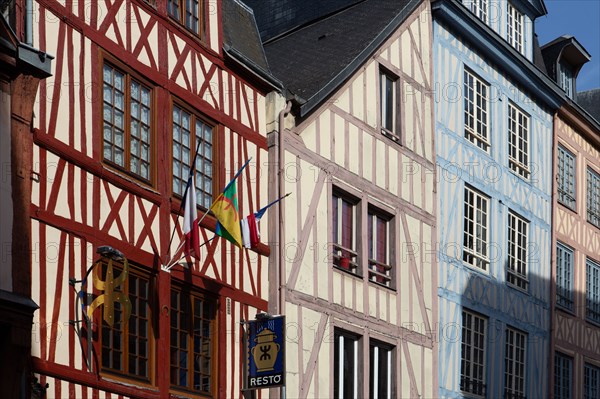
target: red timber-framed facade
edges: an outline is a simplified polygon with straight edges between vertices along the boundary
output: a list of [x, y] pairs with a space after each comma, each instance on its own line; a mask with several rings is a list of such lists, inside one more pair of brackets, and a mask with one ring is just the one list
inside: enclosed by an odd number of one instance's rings
[[[261, 244], [256, 250], [242, 250], [219, 238], [202, 247], [200, 259], [187, 258], [168, 273], [160, 270], [178, 246], [182, 237], [181, 218], [176, 226], [183, 190], [177, 177], [185, 177], [197, 142], [202, 139], [202, 168], [196, 174], [199, 216], [250, 156], [253, 160], [236, 181], [240, 215], [252, 213], [267, 202], [266, 174], [260, 168], [268, 160], [265, 127], [265, 95], [274, 87], [265, 79], [223, 49], [235, 47], [223, 21], [232, 15], [222, 10], [226, 6], [244, 12], [236, 1], [178, 1], [104, 0], [89, 2], [34, 0], [34, 45], [57, 56], [52, 71], [55, 77], [40, 86], [34, 110], [32, 172], [35, 177], [30, 195], [31, 256], [31, 298], [41, 307], [34, 315], [32, 354], [33, 369], [42, 384], [49, 384], [46, 398], [103, 398], [240, 397], [243, 357], [240, 322], [267, 308], [267, 270], [269, 247]], [[93, 372], [88, 371], [80, 342], [69, 321], [75, 319], [75, 294], [69, 285], [69, 278], [80, 279], [97, 258], [96, 249], [106, 244], [122, 252], [129, 262], [129, 277], [122, 287], [132, 303], [132, 314], [127, 323], [116, 323], [112, 329], [103, 323], [101, 308], [93, 314], [92, 342], [95, 353]], [[213, 237], [216, 221], [210, 214], [200, 225], [201, 243]], [[84, 332], [82, 346], [87, 348], [88, 338]], [[169, 249], [172, 229], [177, 232]], [[269, 242], [265, 228], [261, 241]]]

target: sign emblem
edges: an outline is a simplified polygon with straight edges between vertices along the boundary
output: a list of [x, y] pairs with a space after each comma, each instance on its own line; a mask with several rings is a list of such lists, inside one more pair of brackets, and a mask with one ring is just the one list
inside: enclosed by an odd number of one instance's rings
[[284, 385], [285, 367], [285, 363], [284, 352], [285, 354], [284, 326], [285, 316], [278, 316], [259, 320], [253, 320], [248, 322], [249, 329], [248, 340], [248, 373], [247, 388], [252, 389], [280, 386]]
[[129, 318], [131, 314], [131, 303], [128, 297], [122, 292], [114, 291], [127, 281], [128, 273], [128, 263], [126, 258], [123, 263], [123, 269], [119, 276], [115, 279], [112, 263], [112, 259], [109, 259], [107, 266], [106, 277], [104, 281], [100, 277], [99, 272], [101, 268], [101, 264], [97, 264], [93, 273], [93, 284], [95, 288], [104, 293], [95, 298], [87, 310], [88, 317], [91, 318], [93, 313], [100, 305], [104, 305], [103, 312], [103, 319], [110, 327], [114, 327], [114, 305], [116, 301], [121, 304], [123, 308], [123, 314], [122, 323], [126, 322]]

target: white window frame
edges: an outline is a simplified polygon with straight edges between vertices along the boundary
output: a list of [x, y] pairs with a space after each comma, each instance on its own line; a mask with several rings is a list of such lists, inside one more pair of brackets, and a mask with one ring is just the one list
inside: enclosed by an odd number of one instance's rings
[[[336, 345], [338, 350], [337, 363], [337, 381], [333, 380], [338, 390], [338, 398], [352, 397], [355, 398], [359, 397], [359, 381], [358, 377], [359, 361], [359, 352], [361, 337], [340, 329], [336, 329], [335, 334], [334, 345]], [[345, 365], [344, 352], [346, 345], [351, 345], [353, 348], [353, 356], [354, 368], [351, 373], [351, 376], [344, 375], [344, 369]], [[353, 384], [353, 392], [349, 395], [344, 392], [344, 378], [352, 378]]]
[[[394, 376], [393, 361], [393, 355], [394, 347], [376, 340], [370, 339], [369, 352], [370, 359], [372, 358], [375, 360], [370, 364], [369, 387], [369, 391], [371, 399], [379, 399], [379, 385], [383, 383], [386, 384], [386, 393], [385, 398], [393, 398], [393, 380]], [[379, 356], [387, 356], [387, 375], [380, 375], [379, 368]]]
[[489, 4], [488, 0], [465, 0], [465, 4], [470, 11], [480, 19], [487, 24], [489, 24]]
[[489, 135], [490, 123], [489, 85], [471, 71], [466, 68], [464, 70], [464, 100], [463, 105], [465, 138], [483, 150], [489, 153], [490, 147]]
[[575, 211], [576, 205], [576, 156], [561, 145], [558, 145], [557, 182], [558, 202]]
[[511, 2], [507, 2], [507, 40], [509, 44], [522, 54], [525, 54], [524, 29], [524, 16]]
[[586, 260], [586, 319], [595, 323], [600, 324], [600, 264], [592, 259], [588, 258]]
[[557, 244], [556, 261], [556, 304], [560, 307], [572, 311], [574, 304], [573, 282], [574, 264], [574, 250], [562, 243], [558, 242]]
[[505, 346], [504, 391], [505, 397], [514, 398], [524, 398], [526, 391], [526, 367], [527, 345], [527, 334], [518, 330], [509, 327], [506, 329], [505, 342]]
[[[369, 206], [367, 218], [367, 239], [368, 241], [367, 246], [369, 269], [369, 280], [388, 287], [392, 287], [393, 283], [393, 276], [392, 272], [393, 266], [393, 248], [394, 242], [392, 239], [392, 230], [393, 218], [377, 208]], [[377, 241], [378, 243], [378, 230], [376, 226], [378, 220], [385, 222], [387, 251], [383, 260], [377, 260], [376, 255], [378, 252]]]
[[597, 399], [600, 395], [600, 368], [594, 365], [585, 362], [584, 367], [584, 399]]
[[[490, 262], [488, 257], [489, 223], [490, 206], [491, 202], [489, 197], [485, 196], [469, 186], [465, 185], [464, 192], [463, 221], [463, 261], [469, 265], [487, 271]], [[480, 208], [476, 204], [481, 204]]]
[[555, 352], [554, 377], [554, 399], [571, 399], [572, 395], [573, 373], [572, 375], [573, 363], [572, 358], [557, 352]]
[[[481, 316], [473, 312], [463, 309], [462, 314], [461, 356], [460, 387], [461, 391], [467, 393], [480, 397], [486, 397], [486, 373], [487, 327], [488, 319]], [[481, 358], [481, 363], [475, 360]]]
[[[400, 137], [398, 106], [399, 102], [399, 77], [382, 67], [379, 67], [379, 72], [380, 112], [380, 118], [381, 130], [383, 134], [395, 141], [399, 141]], [[387, 89], [391, 89], [391, 100], [387, 95]], [[389, 121], [391, 121], [391, 126], [389, 125]]]
[[[332, 216], [337, 220], [332, 220], [332, 227], [331, 231], [333, 247], [333, 263], [338, 268], [342, 268], [354, 274], [360, 275], [362, 271], [359, 265], [357, 244], [360, 237], [357, 233], [359, 216], [360, 201], [353, 196], [336, 187], [332, 193], [332, 202], [337, 200], [337, 214], [333, 216], [334, 210], [332, 205]], [[343, 246], [342, 230], [343, 220], [343, 206], [344, 201], [352, 206], [352, 224], [351, 243], [350, 247]], [[348, 268], [341, 266], [343, 258], [349, 258]], [[334, 222], [338, 222], [335, 230], [333, 227]]]
[[559, 85], [566, 93], [568, 97], [573, 98], [573, 93], [574, 79], [573, 72], [572, 68], [563, 61], [560, 61], [558, 67], [559, 81]]
[[508, 113], [509, 151], [509, 167], [513, 172], [527, 180], [530, 176], [529, 159], [529, 137], [530, 117], [513, 104], [509, 102]]
[[587, 205], [586, 209], [587, 217], [587, 221], [600, 229], [600, 174], [599, 174], [591, 168], [589, 166], [587, 169]]
[[529, 222], [525, 219], [510, 210], [508, 216], [508, 253], [507, 274], [506, 278], [508, 283], [522, 290], [527, 290], [528, 286], [527, 269], [528, 271], [528, 244]]

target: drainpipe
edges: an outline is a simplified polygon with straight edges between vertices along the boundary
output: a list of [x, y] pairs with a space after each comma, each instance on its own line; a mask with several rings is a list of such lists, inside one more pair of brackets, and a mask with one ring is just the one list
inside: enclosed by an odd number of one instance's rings
[[33, 44], [33, 0], [26, 0], [25, 3], [25, 43], [30, 46], [34, 45]]
[[[278, 252], [279, 264], [278, 287], [279, 292], [278, 301], [278, 313], [283, 314], [285, 302], [285, 293], [283, 289], [285, 282], [285, 272], [284, 247], [284, 221], [283, 202], [278, 202], [278, 214], [279, 218], [278, 229]], [[292, 102], [288, 101], [285, 108], [279, 112], [278, 139], [278, 184], [277, 197], [280, 198], [283, 196], [284, 176], [284, 168], [283, 164], [284, 160], [283, 134], [285, 127], [285, 117], [290, 113], [292, 106]]]

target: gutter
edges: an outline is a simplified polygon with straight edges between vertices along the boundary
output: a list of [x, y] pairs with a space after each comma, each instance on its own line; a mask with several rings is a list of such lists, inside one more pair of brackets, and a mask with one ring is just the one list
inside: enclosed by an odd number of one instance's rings
[[223, 44], [223, 49], [225, 54], [234, 61], [244, 68], [244, 69], [274, 90], [282, 91], [283, 87], [283, 83], [272, 75], [271, 73], [255, 63], [239, 51], [228, 44]]
[[[285, 303], [285, 292], [283, 288], [285, 280], [284, 246], [283, 243], [284, 239], [283, 228], [284, 215], [283, 202], [279, 201], [278, 204], [278, 214], [279, 218], [277, 235], [278, 237], [278, 257], [279, 261], [278, 270], [279, 270], [277, 283], [279, 292], [278, 299], [278, 313], [283, 315], [283, 310]], [[283, 160], [284, 160], [283, 133], [285, 129], [285, 118], [290, 112], [292, 108], [292, 102], [287, 100], [286, 107], [279, 112], [278, 137], [278, 182], [277, 197], [280, 198], [283, 196], [284, 174]]]

